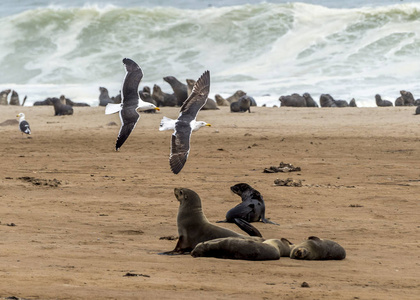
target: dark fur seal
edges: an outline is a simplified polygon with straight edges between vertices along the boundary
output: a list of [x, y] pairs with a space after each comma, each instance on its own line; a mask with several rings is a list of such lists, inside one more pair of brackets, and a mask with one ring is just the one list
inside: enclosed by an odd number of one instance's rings
[[403, 100], [403, 105], [406, 106], [414, 106], [415, 100], [411, 92], [405, 91], [406, 90], [401, 90], [400, 93]]
[[228, 222], [233, 223], [235, 218], [243, 219], [248, 222], [256, 222], [260, 221], [264, 223], [274, 224], [279, 225], [265, 218], [265, 204], [262, 195], [256, 190], [249, 185], [245, 183], [238, 183], [230, 188], [232, 192], [240, 196], [243, 201], [227, 212], [225, 221], [217, 221], [220, 222]]
[[5, 90], [4, 90], [0, 92], [0, 105], [8, 105], [8, 101], [7, 98], [9, 94], [12, 91], [9, 89]]
[[418, 106], [417, 107], [415, 113], [415, 115], [419, 115], [420, 113], [420, 105]]
[[68, 115], [72, 115], [73, 113], [73, 108], [69, 105], [63, 104], [60, 99], [56, 98], [51, 98], [52, 104], [53, 102], [55, 112], [55, 116]]
[[295, 93], [291, 95], [282, 96], [278, 99], [281, 103], [281, 107], [307, 107], [306, 100], [305, 98], [296, 93]]
[[75, 102], [68, 98], [65, 98], [65, 104], [72, 106], [83, 107], [90, 107], [90, 105], [86, 103], [82, 102]]
[[305, 97], [306, 106], [309, 107], [319, 107], [317, 103], [314, 100], [309, 93], [305, 93], [301, 96], [303, 96], [304, 99]]
[[19, 97], [18, 93], [14, 90], [13, 89], [12, 93], [9, 103], [9, 105], [15, 105], [19, 106], [20, 104]]
[[100, 94], [99, 97], [99, 106], [105, 106], [109, 103], [114, 103], [114, 101], [110, 98], [109, 93], [107, 89], [103, 87], [99, 87]]
[[177, 218], [177, 223], [179, 238], [175, 247], [172, 251], [161, 253], [162, 254], [183, 254], [192, 251], [198, 243], [218, 238], [231, 237], [242, 237], [244, 236], [233, 231], [210, 223], [204, 214], [202, 208], [201, 200], [198, 194], [192, 190], [184, 188], [175, 188], [174, 191], [175, 196], [180, 203]]
[[171, 94], [163, 92], [159, 86], [155, 84], [153, 87], [152, 98], [156, 102], [158, 107], [167, 106], [168, 106], [172, 107], [177, 106], [177, 99], [175, 95], [176, 94]]
[[176, 78], [173, 76], [167, 76], [163, 78], [163, 80], [170, 84], [177, 99], [177, 106], [181, 106], [188, 97], [188, 90], [187, 85], [181, 82]]
[[320, 97], [320, 103], [321, 107], [337, 107], [337, 106], [334, 101], [334, 99], [330, 96], [332, 95], [326, 94], [321, 94]]
[[230, 111], [233, 112], [244, 112], [249, 111], [247, 112], [251, 113], [250, 108], [251, 104], [251, 100], [245, 95], [246, 96], [242, 96], [237, 102], [232, 102], [230, 105]]
[[349, 103], [349, 107], [357, 107], [356, 101], [355, 98], [352, 98]]
[[309, 260], [343, 260], [346, 256], [346, 252], [344, 248], [337, 243], [333, 241], [329, 240], [324, 240], [314, 236], [310, 236], [307, 240], [293, 247], [290, 254], [290, 258], [296, 259]]
[[376, 105], [379, 107], [387, 107], [391, 106], [392, 107], [393, 105], [391, 101], [387, 100], [383, 100], [379, 94], [376, 94], [375, 97]]
[[213, 257], [227, 259], [232, 259], [251, 260], [255, 261], [260, 260], [277, 260], [281, 257], [289, 257], [292, 245], [287, 239], [269, 239], [265, 240], [261, 238], [251, 237], [229, 237], [225, 238], [219, 238], [199, 243], [190, 254], [194, 257]]

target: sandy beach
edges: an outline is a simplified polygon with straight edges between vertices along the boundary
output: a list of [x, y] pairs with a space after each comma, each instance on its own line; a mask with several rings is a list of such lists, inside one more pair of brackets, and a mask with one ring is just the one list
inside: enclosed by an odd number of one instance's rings
[[[164, 108], [157, 114], [142, 114], [139, 123], [119, 152], [113, 151], [120, 123], [118, 115], [104, 115], [104, 107], [74, 107], [74, 116], [55, 117], [53, 107], [30, 107], [0, 106], [0, 123], [23, 111], [32, 129], [31, 139], [21, 135], [17, 125], [0, 127], [2, 161], [0, 171], [0, 299], [13, 296], [28, 299], [418, 299], [420, 268], [420, 116], [414, 116], [414, 107], [366, 108], [278, 108], [251, 107], [252, 113], [232, 114], [226, 106], [217, 111], [201, 111], [196, 119], [210, 122], [213, 127], [201, 129], [193, 134], [189, 159], [179, 175], [172, 174], [169, 167], [170, 131], [158, 132], [161, 116], [176, 118], [180, 108]], [[286, 238], [296, 244], [312, 235], [336, 241], [347, 250], [347, 258], [341, 261], [299, 261], [283, 257], [279, 260], [258, 262], [207, 258], [194, 258], [189, 255], [163, 256], [157, 253], [174, 249], [178, 235], [176, 221], [178, 203], [173, 194], [175, 186], [195, 190], [201, 197], [204, 212], [211, 223], [224, 219], [226, 212], [241, 201], [229, 187], [241, 182], [248, 183], [263, 195], [266, 205], [266, 217], [281, 225], [253, 223], [266, 238]], [[267, 174], [262, 171], [281, 162], [301, 167], [301, 172]], [[273, 185], [276, 178], [302, 180], [302, 187], [284, 187]], [[223, 223], [218, 225], [240, 232], [236, 225]], [[301, 287], [305, 281], [310, 287]]]

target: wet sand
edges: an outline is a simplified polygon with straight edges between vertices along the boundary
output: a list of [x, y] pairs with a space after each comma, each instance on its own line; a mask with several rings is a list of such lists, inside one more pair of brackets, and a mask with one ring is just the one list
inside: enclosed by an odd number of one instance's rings
[[[190, 155], [184, 168], [178, 176], [171, 173], [168, 161], [171, 131], [158, 132], [161, 116], [177, 118], [179, 108], [164, 108], [158, 114], [143, 114], [137, 126], [119, 152], [113, 151], [120, 124], [118, 115], [105, 116], [103, 107], [74, 107], [74, 116], [54, 117], [53, 107], [23, 107], [1, 106], [0, 123], [24, 111], [33, 133], [31, 138], [22, 137], [17, 125], [0, 126], [1, 145], [0, 194], [0, 299], [12, 296], [30, 299], [327, 299], [418, 299], [420, 268], [419, 228], [420, 208], [420, 116], [414, 116], [414, 107], [370, 108], [251, 108], [252, 113], [231, 114], [226, 106], [218, 111], [201, 111], [197, 118], [213, 124], [210, 128], [203, 128], [193, 134]], [[334, 240], [347, 250], [347, 258], [342, 261], [301, 261], [282, 258], [277, 261], [252, 262], [206, 258], [193, 258], [189, 255], [163, 256], [157, 253], [175, 248], [177, 233], [176, 219], [178, 203], [173, 194], [174, 186], [194, 189], [201, 197], [205, 214], [211, 223], [224, 219], [226, 212], [241, 200], [230, 191], [230, 186], [244, 181], [262, 193], [266, 204], [266, 216], [280, 225], [253, 223], [267, 239], [285, 237], [296, 244], [311, 235]], [[262, 171], [281, 162], [301, 167], [301, 172], [267, 174]], [[302, 181], [302, 187], [282, 187], [274, 185], [274, 180], [290, 178]], [[240, 232], [234, 224], [219, 225]], [[119, 126], [106, 125], [115, 121]], [[310, 287], [301, 287], [305, 281]], [[123, 276], [129, 273], [139, 276]]]

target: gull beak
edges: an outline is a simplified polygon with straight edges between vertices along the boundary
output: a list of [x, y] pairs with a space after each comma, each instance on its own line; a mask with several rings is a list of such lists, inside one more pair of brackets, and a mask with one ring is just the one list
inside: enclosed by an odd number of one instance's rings
[[211, 124], [207, 123], [205, 126], [211, 127]]
[[16, 115], [16, 117], [19, 117], [19, 115]]
[[160, 108], [158, 107], [153, 108], [158, 111], [160, 111]]

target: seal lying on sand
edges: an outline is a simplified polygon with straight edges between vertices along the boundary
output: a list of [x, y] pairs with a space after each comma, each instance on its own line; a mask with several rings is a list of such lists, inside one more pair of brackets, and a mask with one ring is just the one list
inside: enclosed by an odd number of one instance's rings
[[110, 98], [109, 93], [107, 89], [103, 87], [99, 87], [100, 94], [99, 97], [99, 106], [105, 106], [109, 103], [114, 103], [114, 101]]
[[386, 107], [390, 106], [392, 107], [393, 105], [391, 101], [387, 100], [383, 100], [379, 94], [376, 94], [375, 97], [376, 105], [379, 107]]
[[306, 100], [305, 98], [296, 93], [295, 93], [291, 95], [282, 96], [278, 99], [281, 103], [281, 107], [307, 107]]
[[230, 103], [220, 95], [218, 94], [216, 94], [215, 97], [216, 102], [218, 106], [230, 106]]
[[308, 239], [300, 244], [294, 246], [290, 254], [290, 258], [296, 259], [309, 260], [343, 260], [346, 256], [346, 252], [344, 248], [337, 243], [333, 241], [329, 240], [324, 240], [314, 236], [310, 236]]
[[8, 105], [8, 101], [7, 98], [9, 94], [12, 91], [9, 89], [5, 90], [4, 90], [0, 92], [0, 105]]
[[303, 98], [305, 98], [307, 108], [308, 107], [319, 107], [317, 103], [314, 100], [309, 93], [305, 93], [301, 96], [303, 96]]
[[229, 237], [225, 238], [219, 238], [199, 243], [190, 254], [194, 257], [211, 257], [227, 259], [258, 260], [277, 260], [281, 257], [289, 257], [292, 245], [287, 239], [269, 239], [265, 240], [261, 238], [253, 237]]
[[177, 223], [179, 238], [174, 250], [162, 253], [160, 254], [183, 254], [194, 249], [198, 243], [218, 238], [229, 237], [242, 237], [244, 236], [233, 231], [210, 223], [204, 214], [202, 208], [201, 200], [198, 194], [190, 189], [182, 188], [175, 188], [174, 191], [175, 196], [180, 203], [177, 218]]
[[248, 222], [256, 222], [260, 221], [266, 223], [279, 225], [265, 218], [265, 204], [262, 195], [258, 191], [254, 189], [249, 185], [245, 183], [239, 183], [231, 187], [231, 191], [241, 197], [242, 202], [227, 212], [225, 221], [217, 221], [220, 222], [228, 222], [233, 223], [235, 218], [242, 219]]
[[68, 105], [62, 103], [60, 99], [56, 98], [51, 98], [52, 104], [53, 102], [55, 112], [55, 116], [67, 115], [71, 115], [73, 114], [73, 110], [72, 106]]
[[237, 90], [235, 93], [227, 98], [226, 99], [229, 103], [236, 102], [243, 96], [247, 94], [245, 92], [241, 90]]
[[172, 88], [177, 99], [177, 104], [178, 106], [182, 106], [183, 102], [188, 98], [188, 90], [187, 85], [181, 82], [173, 76], [167, 76], [163, 78], [163, 80], [170, 84]]
[[417, 106], [415, 113], [415, 115], [419, 115], [420, 113], [420, 106]]

